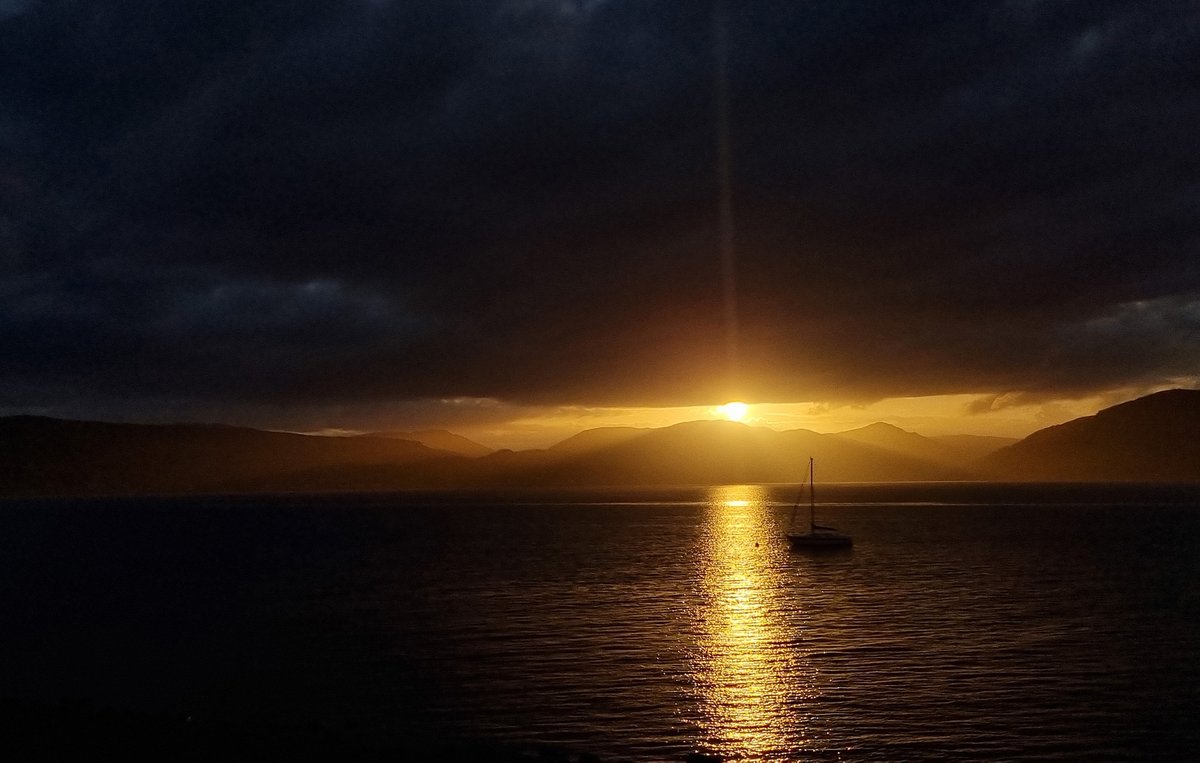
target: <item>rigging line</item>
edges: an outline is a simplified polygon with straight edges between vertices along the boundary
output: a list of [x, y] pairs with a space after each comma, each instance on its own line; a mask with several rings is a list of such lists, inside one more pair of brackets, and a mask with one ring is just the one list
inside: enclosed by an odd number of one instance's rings
[[800, 485], [798, 492], [797, 497], [792, 509], [789, 527], [795, 527], [795, 517], [800, 503], [803, 498], [805, 487], [808, 485], [810, 476], [806, 471], [804, 479]]

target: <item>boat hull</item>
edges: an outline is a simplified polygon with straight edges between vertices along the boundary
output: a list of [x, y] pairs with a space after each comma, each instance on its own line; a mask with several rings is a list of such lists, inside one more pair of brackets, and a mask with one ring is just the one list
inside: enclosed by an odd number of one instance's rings
[[791, 534], [787, 535], [790, 546], [794, 550], [827, 550], [851, 548], [853, 539], [848, 535], [835, 532], [813, 532], [815, 533]]

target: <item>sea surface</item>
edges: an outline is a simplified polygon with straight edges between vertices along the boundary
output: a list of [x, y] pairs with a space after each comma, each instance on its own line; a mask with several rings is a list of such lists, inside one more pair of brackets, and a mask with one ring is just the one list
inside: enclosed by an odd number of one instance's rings
[[1194, 487], [907, 484], [827, 487], [818, 495], [817, 520], [854, 535], [854, 548], [845, 552], [791, 552], [782, 536], [809, 513], [792, 486], [74, 500], [0, 501], [0, 699], [12, 707], [77, 707], [300, 734], [327, 734], [358, 750], [433, 750], [465, 744], [498, 751], [555, 750], [607, 760], [677, 760], [697, 751], [731, 760], [1200, 760], [1200, 489]]

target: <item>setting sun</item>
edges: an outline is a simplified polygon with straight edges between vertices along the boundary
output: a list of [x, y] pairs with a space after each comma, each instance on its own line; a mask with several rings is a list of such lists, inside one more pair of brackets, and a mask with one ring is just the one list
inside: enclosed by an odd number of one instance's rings
[[716, 412], [725, 418], [732, 421], [743, 421], [747, 415], [749, 407], [746, 403], [735, 401], [717, 407]]

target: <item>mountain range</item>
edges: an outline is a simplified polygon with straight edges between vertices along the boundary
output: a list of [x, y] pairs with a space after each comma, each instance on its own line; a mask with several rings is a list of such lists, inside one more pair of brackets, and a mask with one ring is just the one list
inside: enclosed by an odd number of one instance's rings
[[0, 418], [0, 496], [162, 494], [207, 492], [332, 491], [503, 486], [663, 485], [799, 482], [810, 456], [817, 460], [819, 479], [826, 482], [865, 482], [973, 480], [1016, 481], [1200, 481], [1200, 390], [1173, 390], [1144, 397], [1016, 440], [970, 436], [926, 437], [883, 423], [830, 435], [802, 429], [778, 431], [726, 421], [694, 421], [656, 429], [603, 428], [584, 431], [545, 450], [494, 451], [457, 435], [439, 430], [331, 437], [199, 424], [146, 425], [75, 421], [26, 416]]
[[1042, 481], [1200, 481], [1200, 391], [1177, 389], [1162, 392], [1102, 410], [1096, 414], [1037, 431], [1019, 442], [988, 455], [979, 462], [981, 474], [993, 478], [1007, 474], [1019, 475], [1021, 480]]

